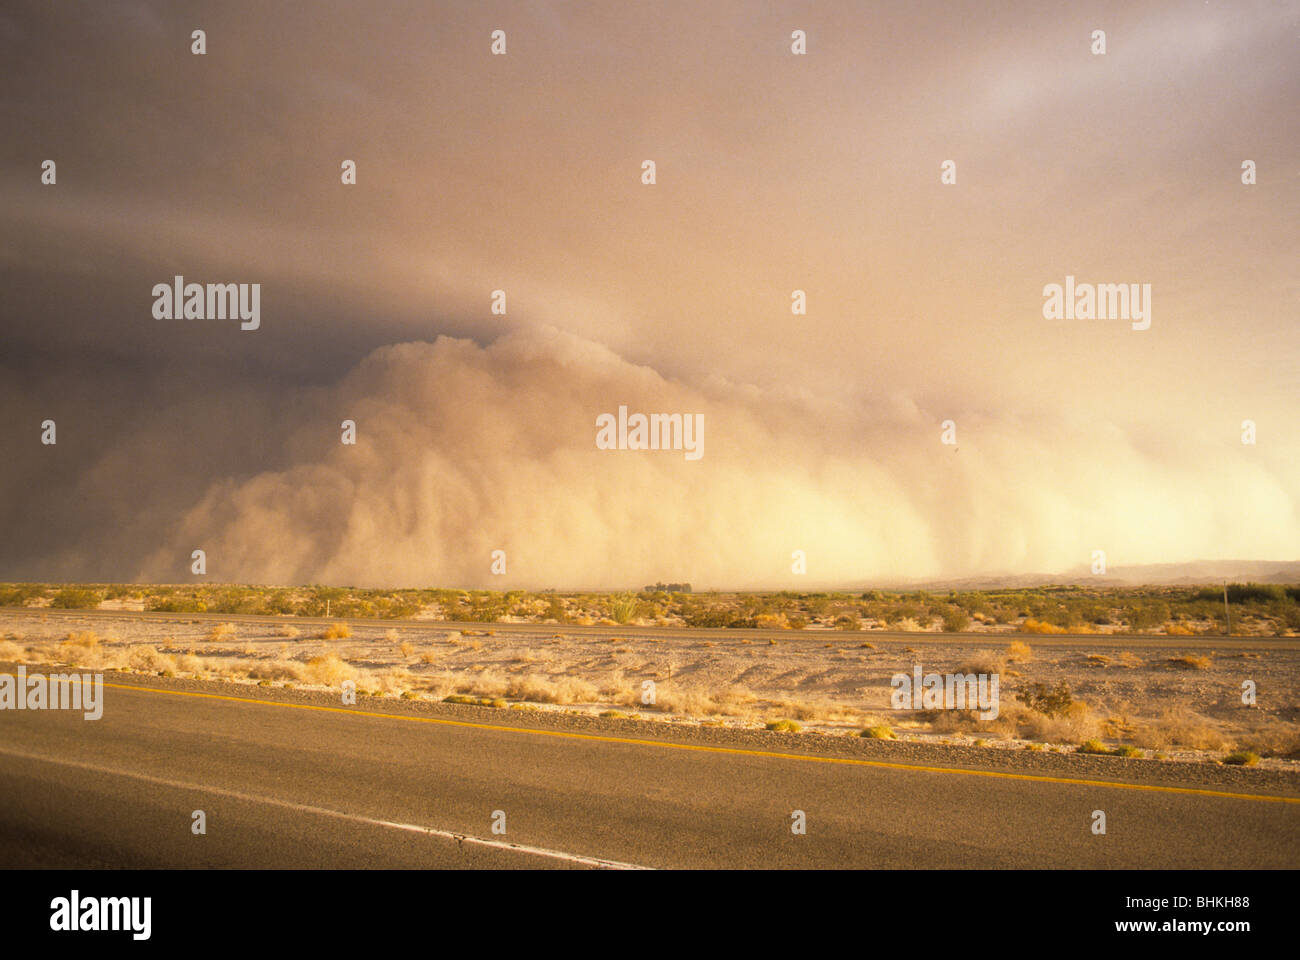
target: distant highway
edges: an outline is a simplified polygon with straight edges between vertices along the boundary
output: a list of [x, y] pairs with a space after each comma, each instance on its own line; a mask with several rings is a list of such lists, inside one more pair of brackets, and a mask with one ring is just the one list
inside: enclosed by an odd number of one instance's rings
[[1112, 635], [1098, 634], [942, 633], [867, 630], [852, 632], [822, 629], [768, 629], [631, 626], [446, 621], [341, 617], [329, 618], [212, 613], [181, 613], [152, 611], [78, 610], [0, 606], [0, 616], [69, 620], [84, 619], [146, 619], [177, 623], [213, 621], [278, 626], [289, 624], [308, 629], [323, 629], [330, 624], [344, 622], [351, 626], [374, 628], [495, 631], [498, 635], [549, 637], [558, 633], [568, 636], [621, 637], [631, 639], [778, 639], [786, 643], [805, 639], [825, 643], [828, 637], [859, 638], [912, 645], [965, 643], [985, 646], [996, 645], [1018, 639], [1037, 646], [1135, 649], [1148, 646], [1194, 649], [1211, 649], [1234, 645], [1256, 645], [1273, 649], [1300, 650], [1300, 638]]

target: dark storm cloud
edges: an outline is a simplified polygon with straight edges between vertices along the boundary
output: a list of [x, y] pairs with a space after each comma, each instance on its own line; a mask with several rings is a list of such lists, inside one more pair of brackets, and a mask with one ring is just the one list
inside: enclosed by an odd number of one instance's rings
[[[889, 5], [419, 3], [283, 5], [13, 3], [0, 12], [0, 307], [2, 577], [165, 577], [194, 539], [221, 545], [229, 578], [474, 579], [485, 544], [547, 530], [554, 581], [653, 576], [679, 559], [719, 582], [774, 583], [796, 538], [819, 543], [827, 578], [1069, 567], [1086, 547], [1114, 545], [1131, 561], [1227, 556], [1291, 559], [1300, 536], [1296, 242], [1294, 10], [1272, 3]], [[683, 475], [601, 458], [574, 474], [554, 462], [594, 415], [619, 403], [618, 378], [646, 369], [736, 431], [710, 437], [738, 459]], [[1153, 284], [1156, 322], [1143, 334], [1117, 324], [1044, 322], [1040, 290], [1066, 277]], [[261, 283], [263, 325], [153, 318], [151, 288], [179, 273], [196, 282]], [[538, 408], [570, 411], [552, 450], [486, 451], [488, 397], [521, 424]], [[353, 405], [383, 408], [383, 452], [338, 463], [337, 423]], [[939, 421], [957, 418], [971, 475], [935, 475]], [[646, 531], [624, 522], [651, 478], [682, 485]], [[457, 361], [481, 371], [460, 394], [410, 391], [422, 378], [455, 379]], [[509, 56], [487, 56], [489, 30], [508, 30]], [[808, 30], [809, 57], [788, 55], [792, 28]], [[58, 447], [37, 444], [43, 419], [59, 421]], [[1261, 425], [1257, 448], [1236, 442], [1245, 418]], [[939, 186], [939, 163], [958, 161], [958, 186]], [[645, 158], [660, 164], [655, 188], [637, 182]], [[537, 488], [493, 499], [518, 473]], [[1259, 185], [1239, 184], [1242, 159], [1258, 162]], [[58, 161], [58, 186], [39, 184], [42, 160]], [[809, 315], [790, 315], [794, 288], [808, 290]], [[341, 160], [357, 160], [358, 185], [339, 184]], [[1109, 34], [1105, 58], [1087, 52], [1096, 27]], [[488, 310], [495, 288], [509, 292], [507, 316]], [[194, 28], [207, 31], [208, 54], [189, 53]], [[765, 517], [811, 516], [802, 533]], [[431, 348], [441, 334], [473, 342]], [[394, 381], [366, 379], [378, 364]]]

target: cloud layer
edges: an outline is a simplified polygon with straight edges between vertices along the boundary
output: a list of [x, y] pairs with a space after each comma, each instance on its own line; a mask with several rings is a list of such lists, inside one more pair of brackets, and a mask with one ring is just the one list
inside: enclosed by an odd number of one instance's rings
[[[1018, 0], [958, 15], [946, 1], [877, 5], [841, 0], [760, 8], [750, 0], [451, 4], [390, 0], [382, 16], [346, 0], [301, 5], [117, 0], [91, 5], [55, 0], [0, 9], [0, 115], [10, 136], [0, 158], [0, 579], [189, 579], [189, 552], [207, 549], [211, 578], [241, 580], [580, 587], [680, 580], [723, 588], [1076, 570], [1104, 549], [1112, 566], [1205, 559], [1297, 559], [1300, 388], [1293, 161], [1300, 135], [1292, 11], [1270, 0], [1058, 6]], [[705, 414], [705, 457], [596, 450], [595, 417], [618, 409]], [[153, 318], [151, 288], [179, 273], [197, 282], [261, 283], [262, 327]], [[1066, 280], [1152, 285], [1153, 325], [1044, 319], [1041, 290]], [[337, 443], [342, 419], [358, 421], [357, 447]], [[488, 574], [493, 549], [507, 550], [508, 576]], [[495, 28], [510, 34], [507, 57], [488, 50]], [[44, 420], [58, 421], [58, 445], [38, 442]], [[207, 54], [191, 55], [191, 30], [207, 30]], [[1258, 423], [1258, 445], [1239, 443], [1244, 419]], [[937, 442], [947, 419], [957, 421], [957, 447]], [[807, 551], [807, 576], [790, 574], [793, 550]], [[789, 50], [794, 28], [807, 31], [807, 56]], [[657, 161], [657, 184], [640, 183], [643, 160]], [[57, 184], [40, 182], [45, 159], [58, 161]], [[1089, 51], [1096, 28], [1107, 30], [1107, 54]], [[1258, 164], [1258, 183], [1240, 182], [1244, 159]], [[791, 313], [793, 290], [807, 293], [807, 314]], [[341, 183], [342, 161], [356, 161], [357, 183]], [[508, 292], [508, 312], [490, 309], [496, 289]]]

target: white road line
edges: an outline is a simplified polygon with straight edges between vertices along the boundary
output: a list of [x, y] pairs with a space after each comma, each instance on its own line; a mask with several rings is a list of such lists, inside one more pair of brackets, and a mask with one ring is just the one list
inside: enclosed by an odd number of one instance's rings
[[123, 777], [158, 785], [279, 807], [300, 812], [339, 819], [362, 824], [406, 831], [497, 849], [538, 856], [604, 869], [625, 870], [648, 870], [653, 868], [613, 860], [577, 855], [555, 850], [484, 838], [413, 824], [380, 820], [334, 810], [214, 787], [177, 781], [78, 761], [56, 759], [41, 755], [0, 748], [0, 754], [40, 762], [76, 768], [109, 775]]

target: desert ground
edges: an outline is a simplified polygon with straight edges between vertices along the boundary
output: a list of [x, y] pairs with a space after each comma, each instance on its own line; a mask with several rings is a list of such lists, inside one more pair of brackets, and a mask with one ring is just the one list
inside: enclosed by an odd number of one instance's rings
[[[860, 736], [1024, 750], [1102, 752], [1176, 762], [1218, 762], [1300, 770], [1300, 642], [1271, 636], [953, 634], [810, 628], [799, 630], [646, 629], [627, 625], [466, 624], [412, 620], [386, 622], [291, 617], [32, 608], [0, 610], [0, 662], [79, 668], [262, 686], [330, 691], [352, 680], [358, 697], [465, 702], [489, 710], [548, 710], [634, 718], [650, 722], [794, 731], [813, 736]], [[1000, 679], [999, 716], [985, 721], [971, 711], [893, 709], [891, 676], [912, 673], [918, 663], [925, 673], [996, 673]], [[1244, 682], [1253, 681], [1256, 703], [1242, 703]]]

